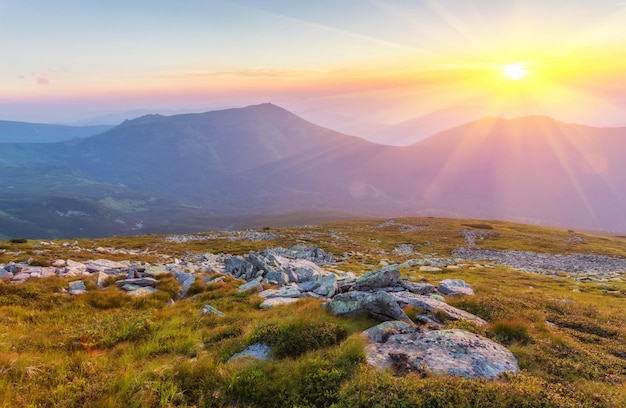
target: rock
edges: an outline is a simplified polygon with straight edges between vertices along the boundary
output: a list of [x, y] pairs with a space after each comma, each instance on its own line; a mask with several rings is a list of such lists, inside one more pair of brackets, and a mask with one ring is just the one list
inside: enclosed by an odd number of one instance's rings
[[135, 285], [140, 287], [144, 287], [149, 286], [154, 287], [156, 284], [156, 279], [152, 278], [135, 278], [131, 279], [126, 279], [120, 280], [115, 282], [116, 285], [120, 287], [125, 285], [128, 284]]
[[403, 280], [399, 283], [404, 289], [412, 293], [418, 293], [416, 294], [426, 295], [434, 292], [436, 288], [432, 285], [427, 283], [417, 283]]
[[320, 287], [320, 282], [316, 281], [305, 281], [307, 282], [302, 282], [298, 284], [299, 287], [302, 292], [309, 292], [314, 290]]
[[361, 291], [393, 286], [398, 283], [400, 276], [400, 272], [397, 265], [393, 265], [368, 273], [357, 278], [354, 285], [354, 290], [358, 290]]
[[157, 289], [156, 289], [152, 287], [139, 287], [138, 289], [131, 291], [127, 292], [127, 294], [134, 296], [140, 297], [142, 296], [146, 296], [157, 292]]
[[401, 321], [388, 321], [378, 324], [378, 325], [364, 331], [363, 333], [367, 336], [369, 340], [375, 342], [382, 343], [386, 342], [391, 335], [412, 333], [416, 331], [416, 328], [413, 326]]
[[225, 278], [222, 276], [214, 278], [208, 277], [206, 277], [204, 278], [207, 285], [211, 285], [217, 283], [224, 282]]
[[98, 274], [98, 276], [96, 284], [97, 284], [98, 288], [102, 289], [106, 287], [106, 284], [109, 277], [109, 275], [102, 271], [101, 270]]
[[87, 289], [84, 283], [85, 282], [78, 280], [80, 281], [75, 281], [69, 282], [69, 289], [68, 293], [72, 295], [77, 295], [81, 294], [86, 293]]
[[510, 351], [503, 346], [475, 334], [461, 330], [437, 330], [421, 333], [397, 334], [389, 337], [386, 343], [370, 343], [366, 349], [368, 363], [379, 369], [386, 369], [390, 368], [397, 374], [405, 374], [409, 372], [426, 373], [441, 376], [456, 376], [466, 378], [481, 378], [492, 379], [504, 372], [517, 373], [519, 369], [516, 359]]
[[61, 259], [57, 260], [55, 260], [51, 265], [54, 267], [58, 268], [62, 268], [66, 266], [66, 261]]
[[442, 271], [442, 269], [438, 267], [428, 266], [421, 266], [419, 269], [419, 271], [424, 272], [438, 272]]
[[337, 277], [335, 274], [329, 273], [325, 275], [318, 277], [317, 281], [318, 285], [317, 287], [311, 290], [314, 293], [323, 297], [332, 298], [338, 290]]
[[22, 265], [14, 264], [15, 263], [12, 263], [5, 265], [3, 269], [13, 274], [17, 274], [21, 272], [24, 268]]
[[327, 306], [334, 315], [350, 317], [350, 316], [369, 315], [381, 321], [397, 320], [413, 324], [406, 314], [402, 310], [398, 305], [395, 297], [390, 294], [381, 291], [373, 293], [369, 292], [353, 291], [336, 295], [331, 301], [327, 303]]
[[487, 322], [480, 318], [474, 315], [449, 305], [444, 302], [428, 297], [407, 292], [396, 292], [396, 293], [389, 294], [398, 301], [401, 306], [411, 305], [430, 313], [441, 313], [451, 320], [457, 320], [462, 319], [482, 326], [487, 324]]
[[283, 285], [289, 282], [290, 281], [289, 276], [285, 273], [286, 272], [273, 270], [274, 271], [269, 272], [264, 275], [265, 279], [270, 283], [274, 284]]
[[130, 284], [125, 284], [120, 287], [123, 291], [129, 292], [135, 291], [141, 288], [141, 286]]
[[454, 280], [448, 279], [440, 282], [438, 290], [441, 294], [451, 296], [455, 296], [468, 295], [473, 296], [474, 292], [471, 287], [462, 280]]
[[254, 268], [252, 264], [243, 258], [239, 256], [232, 256], [226, 258], [224, 262], [225, 264], [225, 273], [229, 274], [238, 278], [242, 276], [250, 273]]
[[18, 273], [14, 273], [11, 279], [14, 282], [24, 282], [30, 278], [30, 274], [24, 272], [20, 272]]
[[428, 297], [431, 299], [446, 303], [445, 302], [445, 300], [443, 296], [436, 294], [432, 294]]
[[324, 274], [325, 271], [318, 266], [314, 262], [303, 259], [298, 259], [289, 262], [288, 266], [290, 271], [292, 271], [293, 280], [297, 283], [313, 280], [317, 280], [319, 276]]
[[176, 278], [179, 283], [181, 284], [181, 288], [179, 294], [179, 298], [183, 298], [186, 294], [191, 286], [195, 281], [196, 275], [180, 271], [174, 268], [170, 271]]
[[296, 284], [290, 284], [292, 285], [284, 286], [282, 287], [275, 292], [273, 297], [293, 298], [297, 298], [302, 297], [302, 293], [301, 292]]
[[248, 261], [258, 269], [264, 271], [264, 273], [270, 273], [275, 272], [275, 269], [270, 265], [263, 259], [262, 255], [254, 253], [255, 252], [250, 252], [248, 256]]
[[[128, 268], [128, 266], [124, 264], [117, 262], [104, 259], [98, 259], [96, 260], [92, 260], [87, 262], [85, 266], [86, 266], [87, 271], [92, 273], [96, 273], [102, 270], [109, 269], [117, 269], [119, 270]], [[68, 267], [70, 264], [68, 261]]]
[[211, 314], [215, 315], [219, 317], [223, 317], [226, 315], [220, 311], [209, 305], [205, 305], [202, 310], [201, 313], [202, 315]]
[[144, 273], [150, 276], [154, 277], [167, 274], [171, 273], [167, 270], [161, 267], [155, 266], [149, 266], [145, 268]]
[[262, 286], [259, 282], [255, 280], [256, 281], [251, 281], [244, 284], [238, 287], [237, 290], [239, 292], [245, 292], [251, 290], [255, 291], [256, 292], [260, 292], [264, 291]]
[[7, 269], [1, 268], [0, 269], [0, 279], [11, 279], [13, 276], [13, 274], [6, 270]]
[[235, 354], [227, 360], [227, 363], [231, 362], [234, 360], [244, 358], [249, 358], [259, 360], [271, 360], [271, 348], [267, 345], [263, 343], [257, 343], [248, 347], [241, 352]]
[[260, 310], [261, 309], [270, 309], [276, 306], [294, 303], [300, 300], [302, 298], [287, 298], [277, 297], [273, 297], [267, 299], [259, 305]]

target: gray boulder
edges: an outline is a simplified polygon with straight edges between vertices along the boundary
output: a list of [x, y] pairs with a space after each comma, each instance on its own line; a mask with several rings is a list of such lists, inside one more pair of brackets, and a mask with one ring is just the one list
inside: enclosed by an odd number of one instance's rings
[[397, 374], [404, 374], [412, 372], [442, 376], [456, 376], [466, 378], [481, 378], [492, 379], [505, 372], [514, 373], [519, 371], [517, 361], [511, 352], [503, 346], [475, 334], [461, 330], [438, 330], [421, 333], [397, 334], [389, 337], [385, 343], [371, 342], [366, 349], [367, 362], [378, 369], [391, 369]]
[[369, 292], [354, 291], [336, 295], [327, 305], [327, 306], [334, 315], [350, 317], [351, 316], [368, 315], [382, 321], [399, 320], [409, 324], [413, 324], [406, 314], [402, 310], [393, 296], [385, 292]]
[[449, 296], [457, 296], [466, 295], [473, 296], [474, 292], [470, 286], [462, 280], [455, 280], [447, 279], [442, 281], [441, 281], [438, 287], [438, 290], [441, 294]]
[[256, 292], [260, 292], [264, 291], [262, 286], [258, 281], [254, 280], [243, 284], [237, 288], [238, 293], [239, 292], [245, 292], [251, 290], [255, 291]]
[[403, 307], [410, 305], [430, 313], [441, 313], [451, 320], [466, 320], [481, 326], [487, 324], [486, 321], [472, 314], [456, 308], [441, 301], [433, 298], [415, 294], [408, 292], [396, 292], [391, 294], [390, 295]]
[[368, 273], [357, 278], [354, 284], [354, 290], [362, 291], [365, 290], [370, 290], [397, 285], [400, 279], [400, 271], [397, 265], [393, 265]]
[[367, 336], [369, 340], [375, 342], [382, 343], [386, 342], [391, 335], [412, 333], [416, 331], [416, 328], [413, 326], [401, 321], [388, 321], [379, 324], [364, 331], [363, 333]]

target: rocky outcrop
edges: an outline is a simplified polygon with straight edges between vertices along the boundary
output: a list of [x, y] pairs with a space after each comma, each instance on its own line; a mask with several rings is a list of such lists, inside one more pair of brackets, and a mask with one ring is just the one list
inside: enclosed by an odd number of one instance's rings
[[466, 378], [481, 378], [492, 379], [505, 372], [514, 373], [519, 371], [517, 361], [511, 352], [503, 346], [481, 336], [462, 330], [434, 330], [436, 331], [400, 333], [387, 336], [367, 336], [372, 340], [366, 348], [367, 362], [378, 369], [390, 369], [396, 374], [417, 373], [422, 375], [455, 376]]

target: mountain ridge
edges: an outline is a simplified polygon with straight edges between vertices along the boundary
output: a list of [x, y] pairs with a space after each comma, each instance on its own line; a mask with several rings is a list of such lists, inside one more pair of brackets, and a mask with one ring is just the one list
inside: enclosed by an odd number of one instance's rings
[[[540, 115], [513, 119], [486, 118], [458, 126], [407, 147], [381, 145], [315, 125], [280, 107], [267, 103], [217, 111], [169, 116], [149, 115], [127, 121], [103, 133], [82, 139], [48, 144], [4, 144], [0, 156], [0, 175], [10, 173], [13, 191], [37, 192], [41, 189], [36, 178], [15, 169], [51, 166], [67, 176], [57, 183], [50, 181], [57, 193], [71, 194], [81, 185], [93, 189], [89, 196], [95, 198], [98, 187], [118, 201], [134, 191], [145, 198], [169, 202], [170, 216], [173, 221], [182, 207], [196, 208], [198, 220], [208, 216], [259, 216], [312, 211], [347, 212], [360, 215], [410, 215], [439, 214], [519, 221], [592, 229], [626, 231], [626, 223], [619, 210], [626, 205], [626, 167], [620, 159], [620, 152], [626, 149], [626, 128], [598, 128], [561, 122]], [[128, 210], [145, 226], [164, 213], [145, 203]]]

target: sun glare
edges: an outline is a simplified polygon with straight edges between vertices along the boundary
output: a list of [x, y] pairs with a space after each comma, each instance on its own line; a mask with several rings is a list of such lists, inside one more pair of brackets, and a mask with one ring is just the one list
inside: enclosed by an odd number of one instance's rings
[[502, 70], [504, 75], [511, 79], [516, 81], [520, 79], [528, 74], [525, 64], [519, 63], [511, 64], [502, 66]]

